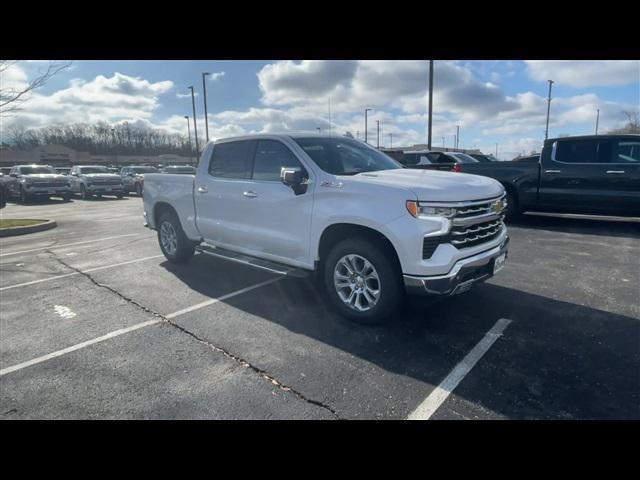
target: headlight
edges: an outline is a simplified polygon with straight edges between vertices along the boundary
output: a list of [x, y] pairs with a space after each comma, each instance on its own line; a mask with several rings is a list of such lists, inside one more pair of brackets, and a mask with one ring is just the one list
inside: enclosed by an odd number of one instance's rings
[[446, 207], [441, 207], [426, 205], [422, 205], [418, 202], [410, 200], [406, 202], [407, 211], [414, 217], [418, 218], [423, 217], [445, 217], [450, 218], [455, 215], [455, 209]]

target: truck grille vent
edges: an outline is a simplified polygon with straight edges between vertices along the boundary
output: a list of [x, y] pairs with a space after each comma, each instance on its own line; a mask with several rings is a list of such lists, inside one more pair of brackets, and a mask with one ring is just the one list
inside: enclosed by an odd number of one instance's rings
[[490, 241], [500, 234], [503, 227], [503, 222], [502, 217], [496, 220], [480, 223], [465, 227], [454, 226], [449, 235], [450, 243], [457, 248], [465, 248], [472, 247]]

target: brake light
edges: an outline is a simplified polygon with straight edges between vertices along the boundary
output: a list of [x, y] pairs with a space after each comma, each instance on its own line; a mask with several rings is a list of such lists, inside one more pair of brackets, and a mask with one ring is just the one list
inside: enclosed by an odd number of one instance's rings
[[457, 164], [454, 164], [451, 171], [454, 172], [461, 172], [460, 165], [456, 163]]

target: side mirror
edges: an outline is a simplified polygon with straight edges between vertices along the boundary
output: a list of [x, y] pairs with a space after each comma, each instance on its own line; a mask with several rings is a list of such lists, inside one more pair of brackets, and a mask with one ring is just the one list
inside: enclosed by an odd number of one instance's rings
[[298, 195], [306, 192], [307, 186], [304, 182], [303, 173], [300, 168], [290, 168], [282, 167], [281, 169], [280, 178], [282, 183], [292, 188], [296, 195]]

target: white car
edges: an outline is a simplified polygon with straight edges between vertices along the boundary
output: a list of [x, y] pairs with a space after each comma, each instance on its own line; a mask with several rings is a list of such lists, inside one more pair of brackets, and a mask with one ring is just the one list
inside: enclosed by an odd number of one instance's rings
[[206, 145], [195, 175], [145, 174], [144, 211], [145, 225], [157, 231], [161, 250], [170, 262], [184, 262], [196, 251], [226, 257], [283, 273], [298, 269], [319, 272], [333, 306], [342, 314], [360, 323], [376, 323], [390, 318], [405, 293], [441, 296], [449, 296], [468, 291], [474, 283], [487, 279], [503, 266], [507, 255], [508, 237], [503, 218], [505, 190], [499, 182], [482, 176], [427, 170], [407, 169], [391, 158], [362, 142], [345, 137], [309, 135], [255, 135], [220, 140]]

